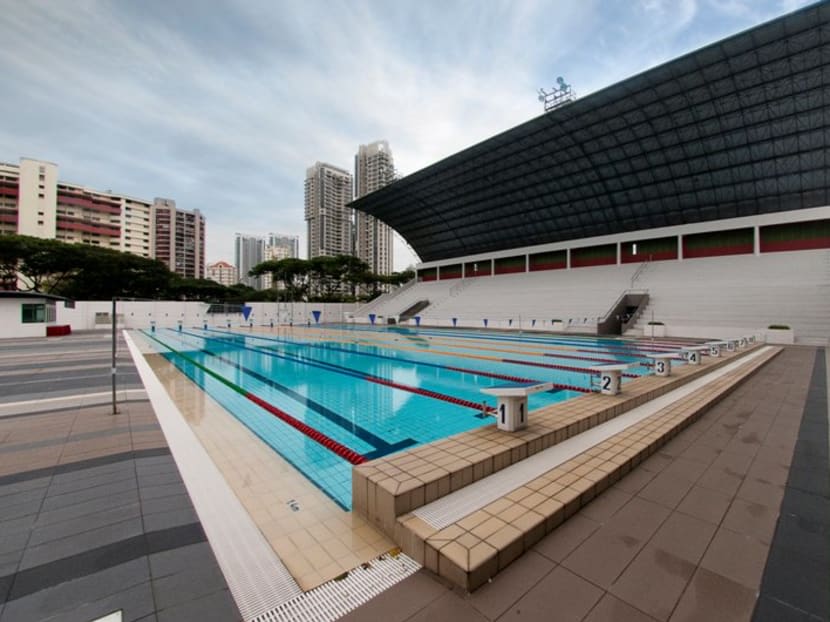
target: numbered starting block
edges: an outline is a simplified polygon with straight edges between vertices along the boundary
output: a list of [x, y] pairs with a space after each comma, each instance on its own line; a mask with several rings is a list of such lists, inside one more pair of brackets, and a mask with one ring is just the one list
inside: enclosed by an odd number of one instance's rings
[[709, 346], [693, 346], [687, 347], [682, 350], [685, 359], [689, 365], [700, 365], [701, 363], [703, 353], [709, 350]]
[[620, 393], [621, 381], [621, 373], [629, 368], [629, 364], [612, 364], [606, 365], [593, 366], [589, 368], [595, 374], [599, 376], [599, 393], [606, 395], [616, 395]]
[[711, 357], [716, 358], [720, 357], [722, 349], [727, 346], [727, 341], [711, 341], [704, 344], [709, 348], [708, 355]]
[[553, 388], [553, 383], [525, 384], [513, 383], [515, 384], [502, 385], [481, 389], [484, 394], [497, 396], [496, 416], [498, 429], [511, 432], [521, 430], [527, 426], [528, 412], [528, 395], [539, 392], [548, 391]]
[[654, 359], [653, 366], [655, 375], [662, 377], [667, 377], [671, 375], [671, 360], [677, 358], [676, 353], [661, 353], [657, 354], [646, 354], [648, 358]]

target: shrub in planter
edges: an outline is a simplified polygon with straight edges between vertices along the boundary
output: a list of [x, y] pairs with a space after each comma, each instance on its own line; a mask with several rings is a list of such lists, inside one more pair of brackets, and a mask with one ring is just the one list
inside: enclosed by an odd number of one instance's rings
[[772, 324], [768, 326], [769, 331], [770, 330], [790, 330], [790, 326], [782, 324]]

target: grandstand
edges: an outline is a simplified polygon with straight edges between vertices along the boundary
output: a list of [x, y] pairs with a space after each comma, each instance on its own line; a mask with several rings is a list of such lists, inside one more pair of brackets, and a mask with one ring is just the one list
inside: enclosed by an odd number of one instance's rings
[[[420, 321], [426, 324], [489, 327], [642, 334], [647, 321], [662, 321], [669, 336], [716, 337], [739, 330], [763, 330], [774, 324], [790, 326], [797, 342], [826, 343], [830, 330], [830, 190], [825, 159], [830, 143], [826, 67], [828, 4], [817, 4], [703, 48], [556, 109], [473, 146], [351, 203], [352, 207], [377, 217], [398, 231], [421, 258], [416, 281], [355, 312], [353, 321]], [[608, 325], [608, 317], [640, 311], [634, 326]], [[644, 292], [635, 306], [617, 304], [628, 291]]]

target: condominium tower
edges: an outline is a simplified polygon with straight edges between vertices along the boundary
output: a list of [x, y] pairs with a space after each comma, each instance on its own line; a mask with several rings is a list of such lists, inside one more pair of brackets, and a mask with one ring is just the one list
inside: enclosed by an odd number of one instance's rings
[[234, 247], [234, 260], [237, 267], [239, 282], [250, 287], [257, 289], [262, 289], [261, 277], [255, 277], [249, 276], [249, 271], [255, 266], [264, 261], [264, 251], [266, 243], [264, 239], [260, 236], [255, 236], [236, 233]]
[[[355, 255], [369, 266], [371, 271], [377, 274], [391, 274], [393, 270], [393, 232], [391, 228], [374, 217], [359, 211], [355, 211]], [[366, 145], [360, 145], [355, 158], [355, 198], [359, 198], [376, 190], [394, 181], [394, 168], [393, 157], [387, 141], [377, 141]]]
[[22, 157], [19, 164], [0, 163], [0, 234], [11, 233], [58, 240], [69, 243], [80, 243], [127, 252], [148, 258], [154, 257], [154, 231], [152, 225], [152, 205], [149, 201], [58, 180], [58, 165], [50, 162]]
[[169, 199], [155, 198], [152, 208], [155, 231], [155, 257], [167, 265], [168, 269], [186, 278], [204, 278], [205, 272], [204, 248], [205, 240], [205, 218], [198, 209], [190, 211], [176, 208], [175, 201]]
[[305, 218], [307, 225], [307, 246], [309, 259], [319, 256], [353, 255], [351, 209], [346, 206], [352, 199], [352, 176], [348, 171], [325, 163], [318, 162], [307, 170], [305, 184]]

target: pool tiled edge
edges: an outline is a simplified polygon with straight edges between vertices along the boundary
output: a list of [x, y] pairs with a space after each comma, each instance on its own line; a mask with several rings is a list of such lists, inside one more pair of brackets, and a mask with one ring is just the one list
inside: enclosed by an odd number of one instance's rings
[[727, 364], [759, 347], [755, 346], [736, 353], [727, 353], [700, 366], [677, 366], [670, 377], [645, 376], [624, 384], [622, 393], [618, 396], [586, 395], [533, 411], [530, 415], [528, 427], [519, 433], [500, 432], [494, 424], [466, 432], [426, 445], [356, 466], [352, 471], [353, 511], [367, 518], [370, 523], [395, 540], [399, 517], [539, 452], [622, 414]]

